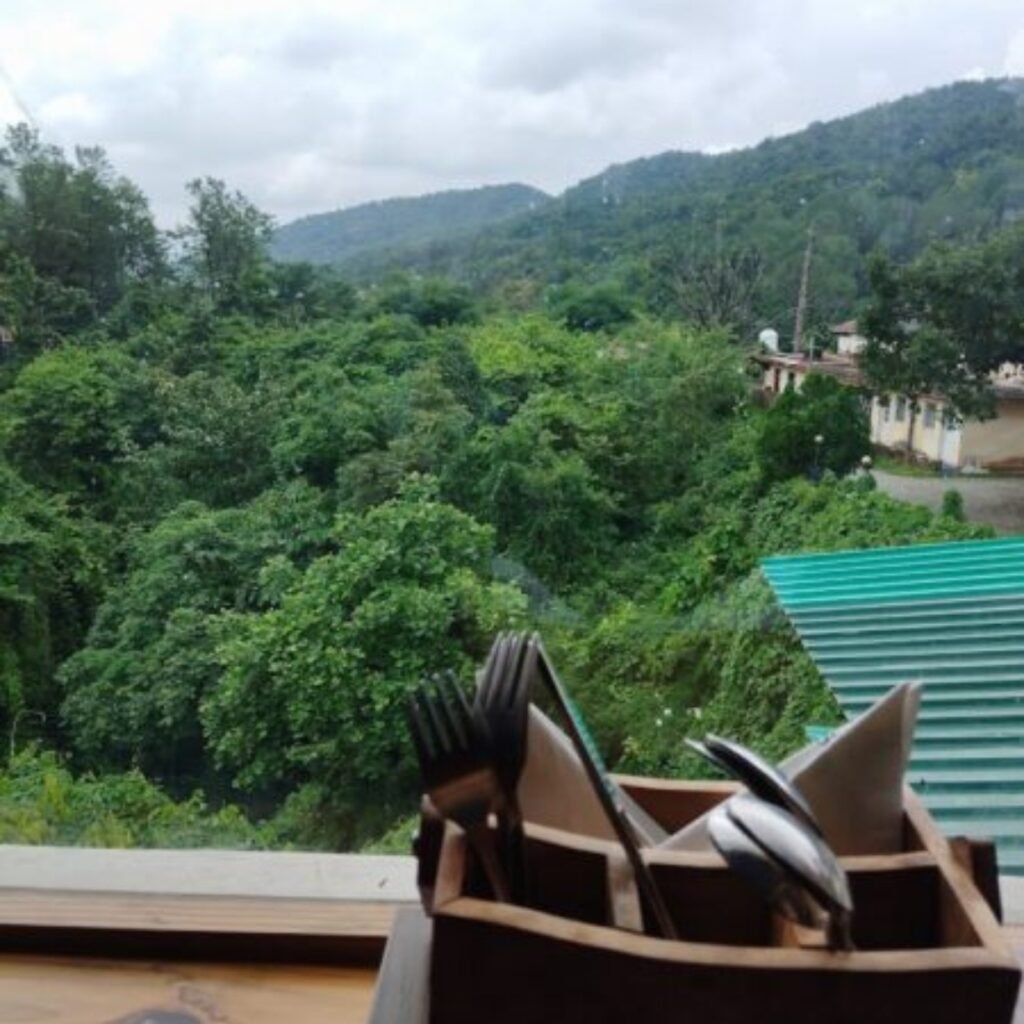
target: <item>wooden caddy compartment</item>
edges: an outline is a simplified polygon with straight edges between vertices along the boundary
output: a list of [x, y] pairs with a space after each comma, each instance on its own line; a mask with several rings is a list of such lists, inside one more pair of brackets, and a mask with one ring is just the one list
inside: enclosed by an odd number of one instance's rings
[[[430, 969], [431, 1024], [528, 1024], [557, 1021], [561, 1024], [644, 1024], [678, 1019], [713, 1024], [906, 1024], [917, 1021], [933, 1024], [1007, 1024], [1012, 1020], [1020, 978], [1018, 963], [981, 889], [990, 888], [995, 872], [972, 867], [970, 843], [945, 840], [915, 795], [906, 790], [904, 851], [891, 855], [842, 858], [855, 899], [854, 953], [798, 948], [795, 929], [775, 917], [715, 853], [645, 852], [673, 916], [681, 940], [667, 941], [620, 929], [637, 923], [639, 907], [622, 852], [613, 843], [537, 826], [527, 826], [527, 855], [532, 891], [530, 908], [491, 901], [461, 832], [449, 825], [441, 841], [435, 879], [429, 869], [420, 877], [432, 891], [433, 937]], [[620, 782], [667, 830], [677, 830], [737, 790], [733, 784], [621, 778]]]

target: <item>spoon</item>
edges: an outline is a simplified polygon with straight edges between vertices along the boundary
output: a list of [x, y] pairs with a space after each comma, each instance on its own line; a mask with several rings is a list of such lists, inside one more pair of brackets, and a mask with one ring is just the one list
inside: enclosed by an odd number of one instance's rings
[[820, 837], [823, 833], [811, 807], [792, 781], [779, 770], [753, 751], [741, 744], [712, 735], [707, 735], [703, 742], [687, 739], [686, 743], [718, 768], [745, 784], [749, 790], [757, 796], [788, 811]]
[[826, 915], [807, 890], [794, 882], [790, 875], [731, 819], [724, 803], [712, 810], [708, 820], [708, 829], [712, 843], [734, 872], [761, 894], [765, 901], [785, 917], [807, 927], [821, 927]]
[[742, 794], [728, 800], [724, 806], [731, 820], [787, 873], [795, 882], [804, 887], [829, 914], [829, 943], [834, 948], [853, 949], [850, 931], [853, 909], [848, 880], [834, 853], [820, 837], [788, 811], [747, 794]]

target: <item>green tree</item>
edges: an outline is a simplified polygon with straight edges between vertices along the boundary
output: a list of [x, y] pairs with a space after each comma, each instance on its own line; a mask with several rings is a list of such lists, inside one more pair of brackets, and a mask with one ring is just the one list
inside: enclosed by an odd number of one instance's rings
[[571, 331], [538, 314], [510, 319], [489, 320], [468, 333], [467, 346], [490, 398], [495, 420], [504, 421], [535, 391], [550, 388], [568, 388], [578, 382], [599, 359], [600, 339]]
[[771, 482], [794, 476], [829, 470], [838, 475], [846, 475], [870, 449], [870, 432], [867, 412], [860, 393], [823, 374], [811, 373], [804, 381], [801, 389], [787, 388], [764, 415], [757, 447], [757, 458], [764, 480]]
[[612, 282], [593, 286], [570, 284], [556, 290], [549, 298], [548, 305], [553, 316], [571, 330], [590, 332], [616, 330], [634, 319], [634, 310], [622, 287]]
[[908, 451], [913, 447], [913, 431], [920, 397], [925, 394], [942, 394], [955, 416], [985, 418], [994, 412], [990, 375], [1005, 362], [1024, 362], [1024, 345], [1020, 327], [1024, 317], [1024, 228], [1014, 227], [974, 246], [934, 245], [913, 262], [899, 267], [878, 253], [869, 265], [873, 299], [861, 321], [870, 342], [862, 360], [868, 380], [876, 390], [901, 394], [909, 400]]
[[746, 399], [746, 386], [740, 360], [725, 331], [698, 332], [681, 325], [664, 325], [644, 319], [609, 341], [577, 385], [580, 401], [596, 412], [597, 428], [584, 446], [588, 463], [595, 469], [609, 491], [620, 495], [620, 506], [629, 519], [628, 528], [635, 532], [648, 526], [651, 505], [675, 498], [690, 485], [698, 461], [718, 440]]
[[400, 412], [395, 406], [397, 395], [394, 383], [378, 371], [367, 374], [357, 374], [330, 364], [315, 364], [296, 375], [292, 383], [294, 394], [283, 406], [271, 429], [271, 448], [273, 462], [279, 474], [286, 477], [300, 475], [319, 487], [332, 488], [339, 471], [358, 455], [384, 447], [392, 433], [391, 424]]
[[150, 847], [165, 848], [205, 846], [232, 848], [262, 848], [269, 844], [271, 833], [255, 828], [238, 808], [230, 804], [212, 812], [199, 792], [177, 803], [136, 770], [121, 774], [98, 777], [88, 774], [75, 777], [55, 752], [30, 749], [17, 754], [0, 774], [0, 843], [120, 847]]
[[77, 332], [92, 324], [96, 317], [96, 305], [84, 289], [63, 285], [57, 280], [39, 275], [27, 258], [12, 252], [4, 258], [0, 255], [0, 322], [12, 332], [18, 362], [23, 362], [45, 349], [56, 347]]
[[154, 379], [147, 369], [115, 347], [66, 347], [40, 355], [19, 372], [12, 388], [0, 396], [0, 426], [9, 456], [28, 481], [54, 492], [66, 494], [108, 518], [115, 512], [109, 502], [124, 459], [131, 451], [151, 445], [158, 431], [154, 397]]
[[373, 293], [370, 303], [370, 315], [407, 315], [424, 327], [439, 327], [472, 322], [477, 319], [477, 310], [472, 294], [465, 286], [437, 277], [420, 279], [404, 275], [397, 275], [392, 277]]
[[[0, 461], [0, 725], [6, 730], [19, 710], [43, 714], [49, 731], [56, 727], [60, 693], [55, 679], [56, 667], [82, 644], [105, 582], [108, 538], [90, 522], [69, 517], [64, 503], [27, 484], [6, 464]], [[29, 727], [40, 724], [37, 718], [25, 720]]]
[[317, 267], [309, 263], [273, 263], [269, 269], [269, 285], [274, 304], [285, 319], [293, 322], [325, 318], [344, 319], [353, 313], [357, 304], [357, 293], [353, 286], [328, 269]]
[[219, 680], [222, 668], [217, 652], [221, 611], [251, 612], [274, 604], [282, 585], [328, 546], [330, 514], [323, 495], [306, 485], [295, 483], [267, 492], [249, 504], [216, 512], [194, 502], [184, 503], [149, 532], [137, 538], [128, 550], [128, 569], [119, 586], [112, 588], [99, 610], [85, 646], [64, 663], [59, 674], [67, 695], [62, 711], [76, 751], [85, 764], [97, 768], [125, 767], [134, 763], [173, 779], [202, 779], [208, 770], [197, 709]]
[[941, 508], [941, 513], [943, 516], [959, 522], [964, 522], [966, 519], [962, 494], [954, 488], [944, 491]]
[[154, 396], [159, 423], [158, 436], [149, 447], [127, 456], [118, 492], [129, 513], [141, 521], [151, 520], [154, 512], [168, 511], [167, 504], [193, 499], [215, 507], [235, 506], [254, 498], [272, 483], [271, 435], [277, 409], [273, 393], [265, 386], [246, 391], [229, 378], [200, 370], [184, 377], [162, 374], [155, 378]]
[[227, 670], [204, 706], [205, 729], [220, 761], [244, 787], [291, 786], [304, 780], [317, 780], [338, 798], [373, 789], [375, 803], [414, 791], [404, 720], [404, 700], [411, 687], [428, 673], [451, 668], [464, 677], [485, 653], [497, 628], [517, 621], [524, 607], [520, 593], [489, 579], [493, 532], [452, 507], [439, 502], [430, 481], [412, 479], [397, 498], [362, 513], [341, 515], [333, 537], [339, 550], [314, 562], [285, 593], [279, 607], [257, 616], [235, 616], [220, 652]]
[[592, 411], [567, 396], [548, 391], [529, 398], [505, 426], [482, 426], [469, 442], [452, 474], [457, 481], [454, 489], [464, 503], [496, 528], [498, 542], [503, 551], [549, 585], [583, 579], [607, 556], [615, 536], [617, 503], [585, 457], [586, 436], [594, 427]]
[[66, 289], [77, 289], [87, 294], [101, 312], [114, 306], [131, 282], [159, 276], [164, 270], [164, 247], [141, 190], [125, 179], [118, 177], [101, 149], [79, 147], [71, 162], [58, 147], [43, 145], [36, 131], [23, 124], [8, 128], [5, 147], [0, 150], [0, 164], [11, 169], [15, 187], [0, 205], [0, 238], [14, 253], [26, 258], [36, 274]]
[[755, 302], [763, 274], [763, 257], [757, 248], [736, 248], [723, 252], [720, 239], [714, 252], [678, 254], [663, 262], [659, 269], [683, 319], [705, 329], [726, 327], [737, 337], [743, 337], [753, 324]]
[[415, 473], [440, 477], [447, 472], [470, 433], [473, 422], [472, 414], [445, 385], [443, 369], [434, 362], [407, 372], [387, 390], [393, 406], [393, 414], [389, 418], [389, 438], [384, 446], [371, 449], [354, 456], [338, 468], [337, 477], [339, 500], [352, 507], [366, 507], [395, 496], [408, 475]]
[[269, 291], [265, 250], [273, 231], [273, 219], [259, 209], [239, 191], [231, 192], [222, 180], [207, 177], [193, 180], [186, 186], [192, 202], [187, 223], [176, 233], [184, 249], [185, 264], [192, 277], [215, 308], [225, 310], [248, 310]]

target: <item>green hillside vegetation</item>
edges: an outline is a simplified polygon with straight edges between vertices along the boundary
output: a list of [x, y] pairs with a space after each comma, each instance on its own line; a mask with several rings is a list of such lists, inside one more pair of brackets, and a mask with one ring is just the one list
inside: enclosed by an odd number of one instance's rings
[[902, 262], [937, 240], [974, 241], [1024, 216], [1024, 82], [1018, 79], [946, 86], [736, 151], [715, 156], [675, 151], [610, 167], [532, 212], [484, 230], [471, 239], [436, 240], [400, 253], [368, 253], [357, 268], [370, 275], [396, 266], [453, 277], [510, 302], [543, 305], [553, 290], [572, 282], [617, 282], [651, 313], [675, 317], [693, 308], [692, 284], [725, 259], [755, 252], [758, 256], [749, 306], [725, 318], [739, 328], [773, 325], [788, 336], [808, 229], [815, 228], [810, 323], [824, 337], [825, 324], [847, 318], [868, 292], [866, 258], [878, 246]]
[[[713, 727], [778, 757], [802, 743], [804, 724], [835, 721], [839, 711], [756, 569], [764, 554], [988, 536], [987, 529], [890, 500], [850, 473], [867, 447], [859, 397], [825, 378], [765, 410], [751, 400], [745, 350], [714, 319], [650, 313], [638, 291], [603, 280], [607, 263], [584, 266], [542, 310], [520, 310], [462, 282], [409, 274], [358, 287], [331, 272], [265, 258], [271, 222], [244, 197], [211, 178], [189, 184], [190, 214], [171, 242], [154, 227], [145, 198], [94, 150], [68, 156], [17, 128], [0, 156], [16, 182], [0, 199], [0, 317], [15, 339], [0, 349], [0, 725], [10, 753], [0, 777], [0, 828], [6, 841], [356, 847], [391, 831], [415, 807], [416, 779], [403, 721], [403, 696], [425, 675], [451, 667], [467, 684], [500, 628], [540, 628], [615, 768], [680, 775], [702, 770], [684, 754], [683, 737]], [[1007, 324], [1024, 287], [1007, 276], [992, 299]], [[914, 274], [916, 299], [946, 278]]]
[[284, 225], [275, 231], [270, 244], [270, 254], [274, 259], [341, 266], [369, 252], [387, 251], [393, 248], [453, 239], [542, 205], [550, 198], [540, 190], [520, 183], [441, 192], [410, 198], [397, 198], [367, 203], [328, 213], [310, 215]]

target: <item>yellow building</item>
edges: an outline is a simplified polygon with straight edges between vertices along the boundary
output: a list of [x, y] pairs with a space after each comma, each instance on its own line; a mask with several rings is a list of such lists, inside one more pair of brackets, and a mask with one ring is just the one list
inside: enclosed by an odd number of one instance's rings
[[[996, 417], [986, 421], [968, 420], [958, 422], [949, 415], [942, 395], [928, 395], [920, 399], [912, 427], [912, 448], [914, 455], [922, 460], [954, 469], [1024, 469], [1024, 367], [1005, 365], [993, 378], [996, 406]], [[769, 402], [789, 385], [799, 389], [809, 373], [822, 373], [834, 377], [851, 387], [861, 387], [864, 383], [856, 360], [867, 341], [857, 333], [855, 321], [833, 327], [840, 353], [827, 352], [813, 358], [806, 353], [767, 352], [755, 357], [762, 369], [762, 393]], [[869, 411], [872, 443], [882, 449], [905, 452], [911, 442], [911, 419], [908, 399], [901, 396], [879, 395], [869, 398], [865, 393], [865, 402], [871, 401]]]

